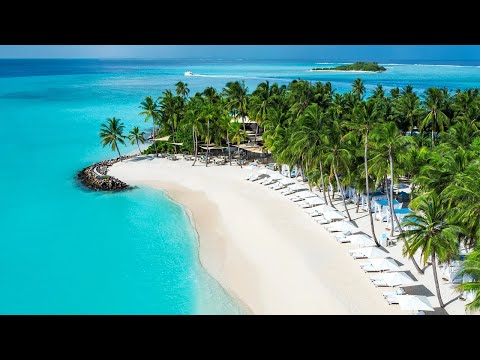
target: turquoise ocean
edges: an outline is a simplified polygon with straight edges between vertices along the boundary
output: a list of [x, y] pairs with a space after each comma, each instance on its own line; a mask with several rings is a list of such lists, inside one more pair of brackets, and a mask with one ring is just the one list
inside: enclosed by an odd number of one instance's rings
[[[98, 137], [100, 124], [109, 116], [123, 119], [128, 129], [135, 125], [150, 128], [138, 114], [140, 102], [149, 94], [156, 98], [167, 88], [173, 89], [177, 81], [187, 82], [192, 94], [211, 85], [220, 91], [227, 81], [244, 80], [251, 91], [259, 82], [267, 80], [283, 84], [299, 78], [314, 81], [329, 81], [338, 92], [348, 91], [353, 80], [360, 76], [369, 92], [379, 83], [387, 91], [393, 87], [412, 85], [417, 92], [432, 86], [445, 86], [451, 90], [479, 87], [480, 83], [480, 62], [457, 62], [421, 64], [417, 61], [384, 64], [388, 70], [378, 74], [354, 73], [311, 73], [310, 68], [337, 65], [316, 60], [289, 61], [200, 59], [157, 60], [0, 60], [0, 123], [1, 127], [0, 218], [0, 314], [241, 314], [245, 312], [200, 265], [198, 257], [198, 241], [196, 233], [182, 207], [168, 198], [163, 192], [147, 188], [118, 193], [101, 193], [84, 190], [75, 179], [76, 172], [94, 162], [117, 156], [108, 148], [102, 148]], [[124, 154], [136, 149], [132, 145], [122, 149]], [[192, 71], [196, 76], [184, 77], [184, 71]]]

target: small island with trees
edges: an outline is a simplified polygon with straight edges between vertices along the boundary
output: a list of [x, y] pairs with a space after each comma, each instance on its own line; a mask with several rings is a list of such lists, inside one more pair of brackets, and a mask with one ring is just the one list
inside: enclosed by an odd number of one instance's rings
[[331, 70], [338, 71], [356, 71], [377, 72], [381, 72], [386, 71], [386, 68], [380, 65], [376, 62], [356, 62], [352, 64], [350, 64], [337, 66], [332, 68], [314, 68], [310, 71], [333, 71]]

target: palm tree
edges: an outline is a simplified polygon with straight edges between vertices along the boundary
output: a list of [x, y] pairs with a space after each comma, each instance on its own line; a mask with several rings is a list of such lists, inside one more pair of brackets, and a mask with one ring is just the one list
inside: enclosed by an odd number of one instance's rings
[[343, 172], [348, 172], [348, 165], [351, 155], [344, 143], [344, 136], [342, 132], [342, 127], [341, 120], [334, 114], [328, 125], [329, 129], [328, 138], [328, 145], [330, 152], [326, 158], [326, 162], [330, 163], [333, 174], [337, 184], [338, 189], [341, 194], [345, 210], [350, 222], [352, 220], [347, 207], [345, 199], [345, 195], [343, 187], [340, 182], [337, 169], [341, 168]]
[[467, 111], [462, 111], [458, 116], [457, 114], [456, 120], [463, 123], [467, 125], [467, 127], [472, 129], [476, 131], [480, 130], [480, 108], [479, 104], [480, 100], [477, 100], [476, 102], [469, 107]]
[[447, 116], [443, 111], [445, 104], [445, 95], [440, 89], [436, 88], [430, 88], [425, 91], [426, 97], [424, 104], [425, 107], [428, 112], [426, 116], [423, 120], [420, 125], [420, 130], [423, 130], [426, 126], [431, 126], [431, 131], [432, 149], [434, 145], [434, 134], [436, 126], [440, 131], [444, 131], [444, 126], [449, 124], [449, 120]]
[[234, 82], [228, 82], [224, 88], [224, 92], [227, 98], [229, 107], [231, 111], [235, 110], [238, 115], [242, 120], [243, 125], [243, 129], [245, 132], [245, 118], [248, 112], [248, 106], [247, 93], [248, 89], [245, 84], [243, 80], [240, 84], [239, 80]]
[[[394, 167], [403, 165], [408, 157], [408, 145], [412, 143], [412, 138], [407, 136], [402, 136], [399, 130], [393, 122], [378, 124], [372, 133], [372, 139], [374, 142], [374, 151], [377, 155], [372, 158], [372, 164], [371, 168], [377, 170], [377, 179], [384, 178], [389, 208], [391, 223], [391, 236], [394, 235], [395, 224], [396, 222], [401, 232], [402, 227], [394, 210], [393, 203], [394, 199], [393, 194], [393, 187], [395, 178]], [[413, 256], [411, 259], [417, 271], [423, 274], [424, 272], [418, 265], [418, 264]], [[391, 183], [389, 189], [387, 181], [387, 172], [390, 172]]]
[[315, 90], [312, 85], [308, 81], [304, 80], [295, 80], [290, 83], [288, 87], [289, 91], [287, 94], [287, 99], [290, 106], [289, 111], [290, 118], [293, 120], [297, 119], [303, 112], [313, 101], [315, 97]]
[[[292, 135], [291, 140], [292, 146], [297, 152], [305, 154], [309, 161], [306, 167], [313, 169], [314, 165], [314, 162], [319, 165], [319, 179], [325, 202], [327, 203], [324, 175], [323, 163], [324, 151], [328, 136], [328, 129], [325, 124], [327, 119], [326, 115], [318, 104], [314, 103], [307, 107], [303, 115], [299, 120], [299, 125]], [[306, 169], [307, 173], [310, 169]]]
[[435, 191], [439, 193], [452, 183], [457, 175], [462, 173], [467, 167], [472, 158], [472, 153], [462, 148], [454, 149], [446, 144], [439, 144], [434, 150], [429, 152], [427, 160], [421, 169], [419, 175], [414, 179], [415, 183], [420, 185], [420, 189], [426, 191]]
[[[458, 221], [462, 226], [464, 230], [464, 236], [463, 240], [468, 248], [472, 248], [479, 245], [478, 240], [480, 236], [480, 161], [474, 160], [462, 171], [457, 172], [451, 181], [442, 193], [446, 197], [450, 200], [450, 208], [457, 213]], [[461, 152], [461, 148], [457, 151]]]
[[231, 161], [230, 138], [229, 134], [231, 123], [231, 118], [227, 111], [223, 111], [219, 117], [218, 120], [218, 124], [220, 128], [220, 131], [225, 138], [225, 139], [228, 149], [229, 163], [231, 167]]
[[107, 124], [102, 124], [101, 129], [100, 136], [103, 147], [107, 145], [111, 145], [112, 152], [113, 151], [117, 150], [120, 160], [122, 161], [121, 155], [118, 147], [118, 143], [125, 144], [124, 140], [125, 136], [123, 135], [124, 125], [120, 121], [120, 119], [112, 118], [107, 118]]
[[393, 202], [394, 196], [393, 198], [394, 172], [394, 164], [397, 165], [398, 161], [394, 161], [407, 150], [407, 145], [411, 142], [411, 138], [407, 136], [402, 136], [394, 122], [389, 122], [378, 125], [373, 131], [372, 136], [378, 156], [383, 157], [388, 156], [391, 182], [389, 200], [390, 215], [392, 223], [391, 230], [391, 236], [393, 236], [395, 225], [395, 219], [400, 227], [400, 224], [396, 218], [396, 214], [394, 213]]
[[185, 121], [183, 125], [186, 126], [191, 127], [192, 131], [192, 135], [194, 147], [194, 161], [191, 166], [194, 166], [197, 160], [198, 154], [198, 140], [199, 136], [203, 133], [203, 112], [202, 114], [203, 99], [200, 97], [194, 97], [189, 102], [185, 116]]
[[478, 97], [478, 93], [476, 93], [473, 89], [469, 89], [463, 92], [461, 91], [454, 96], [454, 101], [452, 106], [457, 116], [466, 114], [473, 108], [478, 106], [477, 102]]
[[363, 82], [360, 78], [356, 78], [352, 84], [352, 92], [354, 95], [357, 102], [363, 99], [362, 98], [362, 97], [366, 90]]
[[132, 145], [136, 143], [138, 147], [139, 151], [140, 155], [141, 154], [141, 150], [139, 146], [139, 142], [140, 143], [144, 144], [145, 140], [144, 138], [145, 134], [145, 132], [140, 132], [140, 130], [138, 126], [135, 126], [129, 133], [128, 138], [131, 142]]
[[400, 95], [400, 89], [397, 87], [390, 89], [390, 97], [393, 99], [395, 99], [399, 97]]
[[215, 89], [211, 86], [210, 86], [206, 88], [205, 89], [202, 93], [203, 96], [210, 102], [214, 104], [218, 103], [220, 100], [221, 99], [219, 95]]
[[384, 89], [383, 91], [383, 86], [379, 84], [373, 91], [372, 96], [372, 98], [379, 99], [379, 100], [384, 98], [385, 94]]
[[175, 142], [175, 137], [176, 131], [183, 114], [183, 107], [182, 100], [179, 96], [174, 96], [170, 90], [166, 90], [163, 92], [163, 96], [158, 98], [158, 102], [160, 106], [160, 111], [162, 123], [166, 124], [171, 126], [172, 132], [172, 141]]
[[[393, 111], [395, 115], [400, 121], [404, 120], [408, 125], [408, 130], [413, 133], [413, 129], [417, 124], [419, 118], [423, 112], [420, 108], [420, 100], [416, 94], [412, 93], [407, 93], [399, 98], [394, 104], [394, 109]], [[404, 128], [401, 129], [404, 130]]]
[[140, 107], [143, 111], [140, 112], [139, 115], [145, 115], [145, 122], [149, 120], [151, 117], [152, 121], [153, 129], [152, 142], [153, 140], [156, 155], [158, 158], [158, 153], [155, 138], [156, 135], [155, 130], [155, 124], [159, 117], [159, 112], [157, 107], [157, 103], [153, 101], [152, 96], [147, 96], [143, 102], [142, 100]]
[[210, 144], [212, 137], [210, 133], [210, 122], [213, 121], [216, 117], [216, 110], [215, 106], [211, 103], [207, 101], [207, 102], [203, 104], [202, 112], [202, 116], [203, 120], [207, 122], [207, 131], [205, 135], [207, 135], [205, 137], [207, 145], [206, 160], [205, 165], [208, 166], [208, 162], [209, 154]]
[[369, 134], [373, 127], [380, 118], [381, 114], [376, 101], [370, 100], [365, 103], [361, 102], [354, 108], [352, 122], [353, 131], [357, 132], [361, 131], [364, 141], [364, 158], [365, 176], [366, 190], [367, 204], [371, 227], [372, 236], [377, 246], [381, 246], [377, 239], [375, 233], [373, 218], [371, 211], [371, 204], [369, 184], [368, 158]]
[[[240, 148], [239, 146], [241, 142], [242, 141], [246, 139], [246, 133], [241, 127], [240, 123], [236, 122], [232, 122], [234, 123], [230, 123], [230, 132], [229, 130], [230, 135], [230, 139], [232, 143], [237, 143], [238, 151], [240, 155]], [[242, 163], [240, 158], [239, 156], [239, 162], [242, 169]]]
[[457, 237], [461, 230], [457, 225], [450, 223], [444, 200], [438, 197], [434, 191], [418, 198], [418, 205], [414, 214], [407, 215], [404, 220], [404, 226], [407, 228], [399, 236], [404, 242], [403, 255], [412, 258], [417, 251], [421, 249], [421, 257], [424, 267], [431, 256], [432, 267], [438, 300], [441, 307], [445, 306], [441, 297], [437, 273], [437, 258], [439, 263], [443, 263], [452, 259], [458, 251]]
[[464, 282], [458, 285], [458, 291], [465, 292], [463, 291], [472, 292], [476, 295], [475, 296], [474, 300], [466, 305], [466, 309], [472, 312], [480, 310], [480, 249], [477, 249], [469, 254], [468, 254], [463, 264], [462, 274], [466, 274], [470, 276], [471, 280], [467, 282]]
[[180, 81], [176, 83], [176, 94], [182, 97], [183, 101], [187, 98], [190, 90], [187, 88], [188, 84]]
[[251, 105], [252, 120], [256, 121], [257, 124], [255, 132], [255, 143], [259, 128], [267, 118], [268, 112], [269, 109], [274, 102], [276, 96], [271, 92], [276, 88], [271, 88], [269, 84], [269, 80], [264, 82], [260, 83], [252, 94]]

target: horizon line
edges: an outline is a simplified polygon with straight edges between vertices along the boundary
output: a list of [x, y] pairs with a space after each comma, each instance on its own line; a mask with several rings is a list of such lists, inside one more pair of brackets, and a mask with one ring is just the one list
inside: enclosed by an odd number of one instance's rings
[[[17, 58], [11, 57], [0, 57], [0, 60], [221, 60], [234, 60], [238, 61], [251, 60], [299, 60], [322, 61], [337, 61], [366, 62], [373, 62], [373, 60], [368, 61], [364, 59], [356, 60], [352, 60], [351, 58], [317, 59], [308, 57], [294, 58], [253, 58], [249, 57], [243, 58], [229, 58], [207, 57], [148, 57], [142, 58], [144, 57], [21, 57]], [[425, 59], [405, 58], [403, 59], [387, 59], [382, 61], [382, 62], [389, 61], [465, 61], [469, 62], [480, 61], [480, 59], [436, 59]], [[380, 62], [380, 61], [375, 60], [375, 62]]]

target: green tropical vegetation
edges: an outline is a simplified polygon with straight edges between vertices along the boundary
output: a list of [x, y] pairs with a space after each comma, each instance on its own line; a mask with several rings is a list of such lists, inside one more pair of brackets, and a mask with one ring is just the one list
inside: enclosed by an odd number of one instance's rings
[[[411, 184], [410, 207], [414, 212], [399, 223], [391, 201], [389, 211], [393, 222], [391, 232], [400, 228], [404, 252], [414, 263], [418, 271], [422, 272], [417, 263], [447, 264], [460, 258], [460, 249], [465, 248], [469, 252], [464, 269], [471, 281], [458, 287], [458, 291], [472, 291], [477, 295], [468, 307], [473, 311], [480, 309], [479, 264], [480, 208], [480, 99], [477, 89], [449, 91], [444, 88], [431, 88], [419, 94], [410, 85], [403, 89], [395, 88], [388, 91], [381, 86], [367, 90], [362, 80], [356, 78], [349, 92], [337, 93], [330, 83], [295, 80], [286, 85], [272, 84], [267, 81], [262, 82], [254, 89], [249, 89], [242, 81], [228, 82], [223, 89], [208, 88], [192, 95], [185, 83], [178, 82], [173, 90], [166, 90], [156, 101], [149, 95], [140, 105], [145, 121], [152, 121], [155, 139], [168, 137], [168, 141], [153, 141], [144, 154], [187, 152], [195, 156], [194, 165], [200, 152], [201, 143], [228, 147], [231, 166], [230, 145], [238, 145], [246, 141], [246, 119], [256, 121], [255, 138], [259, 137], [264, 150], [269, 150], [272, 161], [300, 169], [311, 187], [322, 188], [325, 202], [333, 206], [332, 199], [339, 199], [346, 216], [351, 216], [345, 205], [346, 189], [353, 189], [357, 197], [366, 196], [367, 208], [371, 208], [370, 195], [380, 190], [387, 194], [389, 199], [396, 198], [392, 187], [401, 181]], [[119, 152], [117, 143], [123, 144], [123, 125], [116, 119], [108, 119], [108, 124], [102, 124], [102, 143]], [[369, 211], [373, 240], [379, 245], [373, 226], [373, 217]], [[434, 266], [435, 281], [438, 289], [438, 277]], [[445, 305], [437, 290], [440, 305]]]
[[135, 126], [129, 133], [127, 137], [130, 141], [132, 145], [136, 143], [139, 150], [139, 153], [141, 153], [141, 150], [139, 144], [140, 143], [144, 144], [145, 142], [145, 132], [140, 130], [138, 126]]
[[122, 134], [124, 130], [124, 125], [120, 119], [114, 118], [107, 118], [107, 123], [101, 124], [101, 129], [100, 134], [101, 142], [103, 146], [110, 145], [112, 150], [113, 151], [117, 150], [119, 158], [122, 159], [118, 145], [118, 143], [125, 145], [125, 140], [126, 136]]
[[352, 64], [341, 65], [331, 68], [313, 68], [312, 71], [336, 70], [345, 71], [361, 71], [378, 72], [382, 72], [387, 70], [386, 68], [380, 65], [379, 66], [377, 62], [356, 62]]

